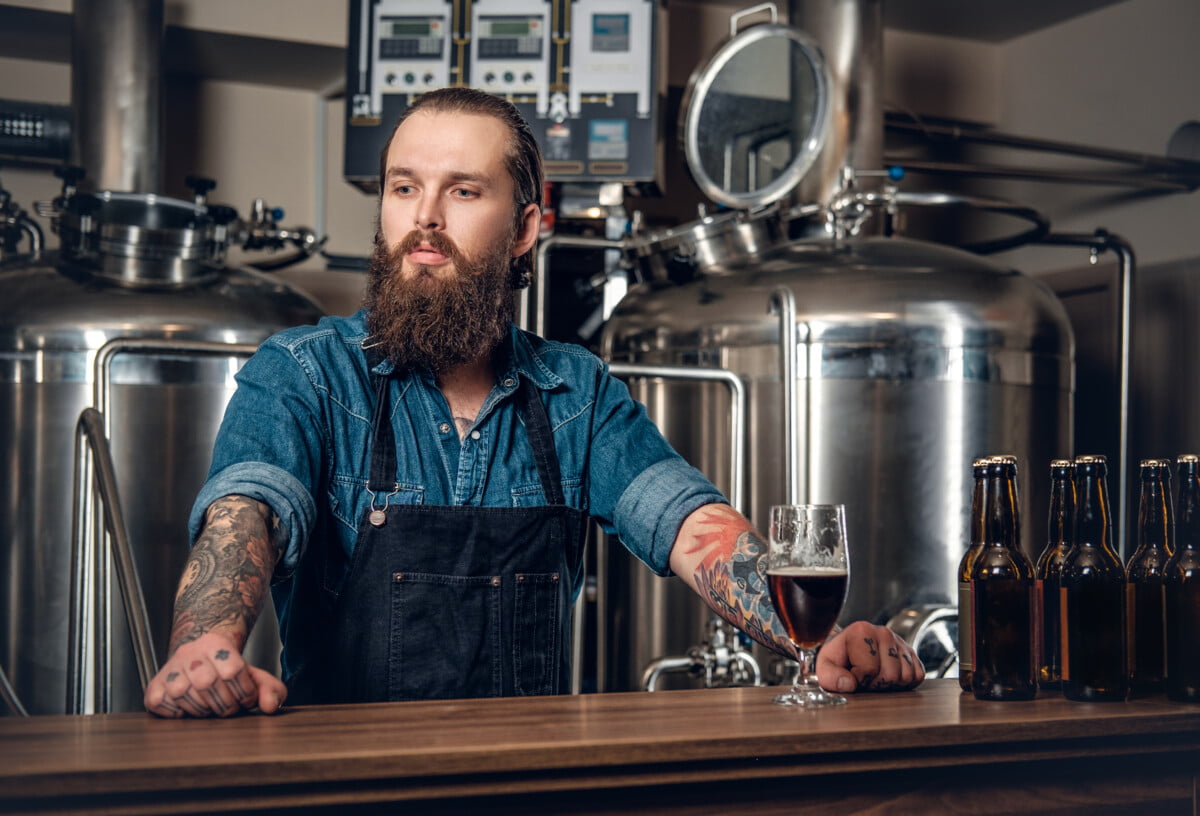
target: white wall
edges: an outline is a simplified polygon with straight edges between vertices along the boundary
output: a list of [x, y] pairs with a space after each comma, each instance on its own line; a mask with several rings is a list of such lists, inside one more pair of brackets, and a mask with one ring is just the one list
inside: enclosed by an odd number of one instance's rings
[[[1163, 156], [1174, 129], [1188, 120], [1200, 120], [1200, 50], [1195, 43], [1200, 31], [1200, 3], [1195, 0], [1129, 0], [1004, 44], [999, 128], [1013, 133]], [[1132, 244], [1141, 266], [1200, 256], [1200, 193], [1171, 194], [1113, 201], [1111, 196], [1130, 192], [1117, 187], [1089, 188], [1029, 183], [1004, 185], [1004, 193], [1032, 204], [1049, 216], [1056, 231], [1089, 232], [1100, 226], [1120, 235]], [[1080, 265], [1082, 258], [1060, 249], [1025, 248], [1005, 257], [1019, 268], [1035, 271]], [[1057, 165], [1071, 166], [1065, 159], [1058, 158]]]

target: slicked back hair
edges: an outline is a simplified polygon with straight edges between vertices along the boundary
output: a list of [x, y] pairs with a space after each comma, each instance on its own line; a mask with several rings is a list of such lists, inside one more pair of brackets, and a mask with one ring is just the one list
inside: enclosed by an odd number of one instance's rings
[[[384, 194], [388, 151], [398, 129], [413, 113], [420, 111], [435, 113], [458, 113], [493, 117], [504, 124], [510, 136], [505, 152], [505, 165], [514, 183], [514, 230], [520, 230], [523, 209], [531, 202], [543, 210], [544, 173], [540, 148], [528, 123], [515, 106], [506, 100], [486, 92], [467, 87], [452, 87], [439, 89], [419, 96], [399, 118], [391, 135], [381, 151], [379, 179], [380, 202]], [[535, 246], [528, 252], [512, 261], [512, 283], [514, 289], [526, 288], [532, 282]]]

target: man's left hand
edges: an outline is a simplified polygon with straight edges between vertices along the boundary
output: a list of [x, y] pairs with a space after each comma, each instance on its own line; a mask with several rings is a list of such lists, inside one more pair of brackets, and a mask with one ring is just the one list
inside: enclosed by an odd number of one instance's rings
[[838, 692], [910, 690], [920, 684], [925, 676], [925, 669], [913, 649], [900, 637], [887, 627], [859, 621], [850, 625], [825, 643], [819, 650], [816, 665], [818, 681], [823, 688]]

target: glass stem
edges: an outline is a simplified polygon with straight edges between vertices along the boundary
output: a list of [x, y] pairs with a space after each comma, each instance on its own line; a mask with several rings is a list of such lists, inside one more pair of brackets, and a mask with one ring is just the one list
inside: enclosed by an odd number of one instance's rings
[[793, 683], [793, 691], [797, 693], [805, 689], [812, 689], [817, 685], [815, 668], [816, 650], [797, 647], [798, 667]]

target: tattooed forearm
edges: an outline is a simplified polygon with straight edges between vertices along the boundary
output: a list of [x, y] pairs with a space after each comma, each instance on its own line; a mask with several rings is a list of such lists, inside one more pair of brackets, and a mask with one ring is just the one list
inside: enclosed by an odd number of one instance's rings
[[278, 554], [268, 531], [268, 511], [266, 506], [246, 497], [228, 496], [215, 502], [208, 508], [205, 526], [188, 559], [176, 596], [174, 620], [168, 650], [171, 654], [182, 644], [196, 639], [207, 632], [219, 630], [232, 637], [240, 648], [262, 608]]
[[728, 506], [712, 506], [704, 509], [700, 521], [703, 528], [688, 545], [689, 554], [702, 553], [702, 558], [694, 573], [697, 588], [704, 599], [719, 615], [767, 647], [789, 658], [795, 657], [795, 650], [771, 604], [766, 578], [767, 545], [745, 518]]

